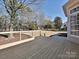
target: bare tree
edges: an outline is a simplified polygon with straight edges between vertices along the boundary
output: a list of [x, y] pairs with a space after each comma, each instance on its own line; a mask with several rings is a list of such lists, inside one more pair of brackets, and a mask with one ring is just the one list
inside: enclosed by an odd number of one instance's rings
[[[42, 0], [1, 0], [1, 2], [3, 2], [5, 8], [10, 17], [10, 31], [13, 31], [13, 26], [16, 20], [16, 17], [17, 11], [22, 10], [26, 9], [24, 8], [28, 9], [25, 7], [33, 4], [40, 4], [38, 3]], [[13, 36], [12, 34], [11, 36]]]

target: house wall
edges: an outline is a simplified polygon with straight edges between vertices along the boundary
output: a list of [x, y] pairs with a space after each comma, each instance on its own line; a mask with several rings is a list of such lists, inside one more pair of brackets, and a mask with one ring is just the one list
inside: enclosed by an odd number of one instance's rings
[[[66, 9], [67, 13], [68, 23], [67, 27], [69, 28], [67, 29], [68, 35], [68, 40], [70, 40], [71, 41], [79, 44], [79, 36], [73, 35], [72, 36], [70, 32], [71, 30], [70, 24], [71, 26], [70, 21], [70, 16], [73, 14], [70, 14], [70, 10], [71, 10], [76, 7], [79, 6], [79, 0], [74, 0], [76, 1], [72, 0], [71, 2], [73, 3], [68, 3], [70, 4], [66, 6], [67, 11]], [[73, 15], [77, 15], [75, 14], [79, 13], [79, 11], [75, 12], [74, 11]]]
[[68, 40], [73, 42], [79, 44], [79, 37], [71, 36], [70, 37], [69, 35]]

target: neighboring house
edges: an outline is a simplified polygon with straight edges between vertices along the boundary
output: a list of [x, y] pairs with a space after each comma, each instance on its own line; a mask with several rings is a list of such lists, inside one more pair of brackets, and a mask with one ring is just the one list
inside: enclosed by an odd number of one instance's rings
[[68, 30], [67, 28], [68, 34], [68, 39], [79, 44], [79, 0], [69, 0], [63, 7], [65, 15], [66, 17], [67, 15], [68, 21], [68, 25], [67, 23]]
[[62, 24], [61, 29], [62, 30], [63, 30], [67, 31], [67, 22], [66, 22]]

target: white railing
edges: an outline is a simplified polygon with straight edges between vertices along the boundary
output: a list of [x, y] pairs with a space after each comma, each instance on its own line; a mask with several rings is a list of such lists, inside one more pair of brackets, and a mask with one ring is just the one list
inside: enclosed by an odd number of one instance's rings
[[[22, 40], [22, 34], [24, 34], [28, 35], [32, 37], [32, 33], [29, 31], [11, 31], [7, 32], [0, 32], [0, 34], [7, 35], [5, 34], [9, 34], [13, 33], [11, 34], [18, 33], [19, 34], [19, 38], [21, 39], [18, 40]], [[8, 35], [8, 37], [9, 37], [9, 36]]]
[[65, 32], [64, 32], [60, 31], [62, 32], [58, 31], [48, 31], [36, 30], [33, 30], [29, 31], [14, 31], [4, 32], [0, 32], [0, 34], [6, 34], [15, 33], [19, 33], [21, 37], [21, 34], [25, 34], [33, 37], [40, 36], [47, 36], [54, 35], [60, 33], [67, 33]]

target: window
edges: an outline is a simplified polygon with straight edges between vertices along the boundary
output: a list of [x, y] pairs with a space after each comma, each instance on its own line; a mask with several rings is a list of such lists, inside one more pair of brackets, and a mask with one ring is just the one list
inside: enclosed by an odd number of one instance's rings
[[70, 16], [70, 29], [71, 27], [70, 31], [71, 29], [71, 35], [75, 35], [79, 36], [79, 13], [76, 15], [74, 15]]
[[79, 14], [77, 14], [77, 24], [79, 24]]
[[79, 11], [79, 6], [75, 8], [74, 7], [71, 11], [70, 9], [70, 14], [71, 14], [75, 12]]
[[79, 11], [79, 5], [76, 10]]

